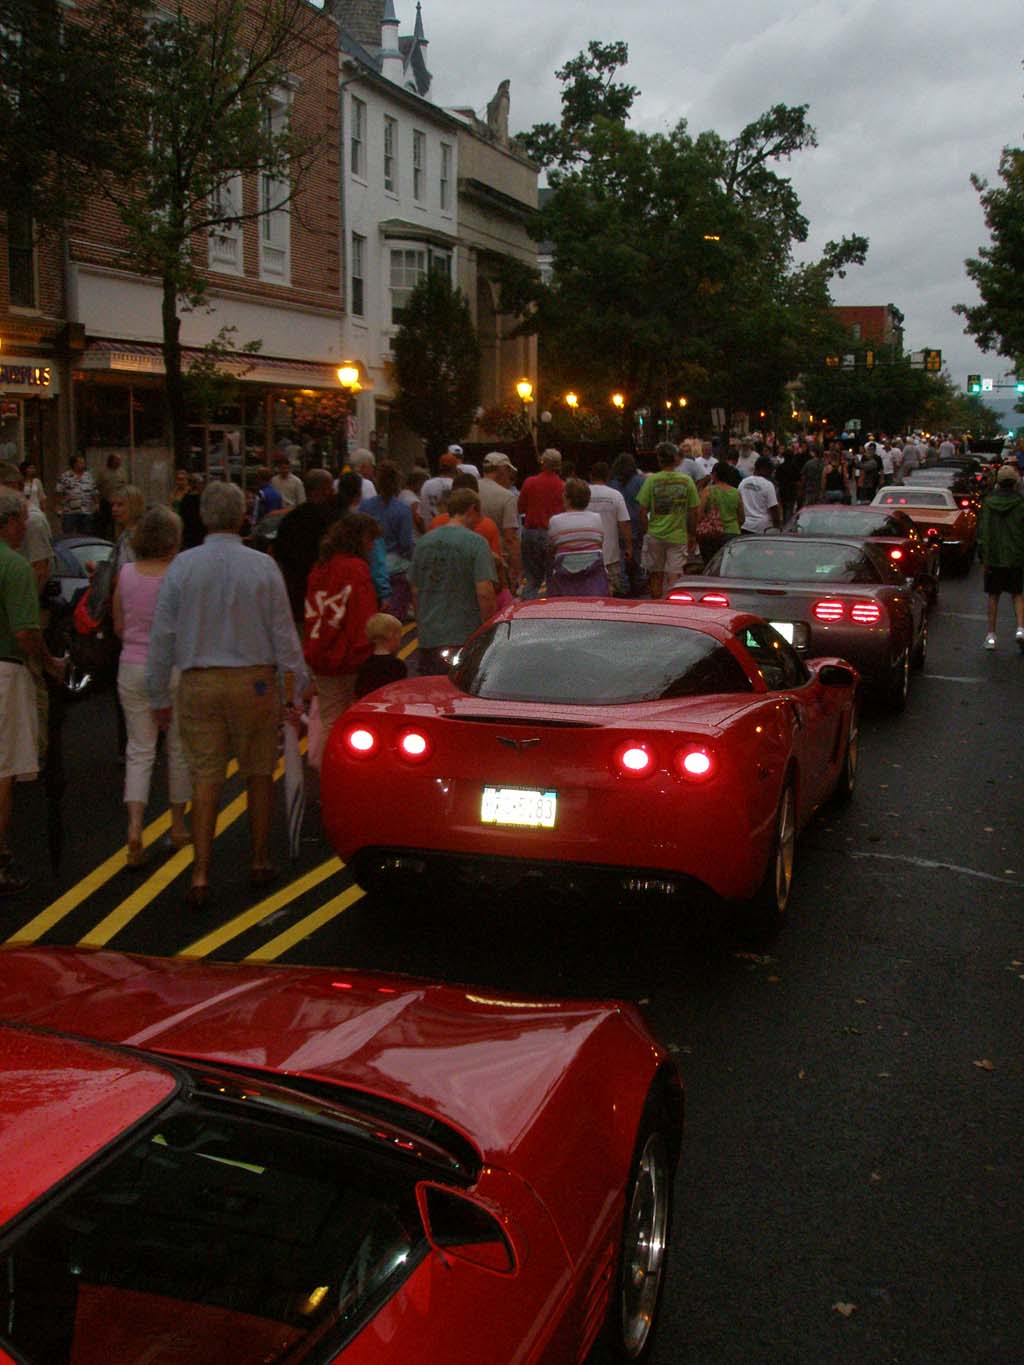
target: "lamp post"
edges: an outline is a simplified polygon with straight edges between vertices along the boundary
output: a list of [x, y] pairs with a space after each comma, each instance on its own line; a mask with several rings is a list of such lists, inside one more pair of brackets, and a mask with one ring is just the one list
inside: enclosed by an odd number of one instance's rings
[[355, 396], [361, 389], [359, 370], [357, 366], [350, 361], [344, 361], [336, 370], [337, 377], [345, 393], [347, 401], [345, 447], [344, 455], [348, 455], [352, 438], [349, 425], [355, 414], [356, 407]]
[[524, 376], [516, 384], [516, 391], [522, 405], [522, 414], [536, 454], [538, 448], [535, 429], [529, 417], [528, 408], [533, 399], [534, 387], [531, 381]]

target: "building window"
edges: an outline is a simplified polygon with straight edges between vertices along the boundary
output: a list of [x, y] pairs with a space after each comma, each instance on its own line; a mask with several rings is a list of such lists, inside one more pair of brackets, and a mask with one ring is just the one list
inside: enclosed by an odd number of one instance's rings
[[241, 176], [236, 176], [219, 187], [213, 196], [213, 216], [226, 220], [211, 231], [209, 240], [208, 253], [209, 268], [220, 273], [243, 275], [243, 238], [241, 218], [243, 211]]
[[[286, 284], [290, 282], [290, 216], [289, 203], [291, 192], [290, 181], [263, 172], [259, 178], [259, 278], [275, 283]], [[267, 131], [277, 136], [285, 131], [289, 115], [289, 108], [286, 98], [268, 103], [265, 113]]]
[[427, 252], [425, 248], [392, 248], [390, 254], [391, 325], [400, 325], [404, 308], [414, 288], [427, 271]]
[[449, 144], [441, 143], [440, 193], [440, 207], [443, 212], [451, 209], [451, 171], [452, 149]]
[[862, 324], [859, 322], [854, 322], [851, 326], [851, 333], [853, 341], [860, 341], [862, 338]]
[[413, 193], [415, 200], [422, 200], [424, 196], [426, 165], [426, 135], [419, 131], [413, 131]]
[[353, 316], [363, 317], [365, 309], [364, 300], [364, 267], [366, 238], [353, 232], [351, 240], [351, 296], [350, 305]]
[[384, 121], [384, 186], [386, 190], [392, 193], [396, 192], [396, 175], [398, 130], [397, 121], [390, 117], [385, 116]]
[[8, 213], [8, 248], [9, 294], [11, 307], [35, 308], [37, 304], [34, 227], [31, 213], [24, 209], [10, 209]]
[[351, 108], [350, 169], [352, 174], [361, 178], [365, 176], [365, 152], [366, 106], [365, 102], [353, 96], [351, 102]]

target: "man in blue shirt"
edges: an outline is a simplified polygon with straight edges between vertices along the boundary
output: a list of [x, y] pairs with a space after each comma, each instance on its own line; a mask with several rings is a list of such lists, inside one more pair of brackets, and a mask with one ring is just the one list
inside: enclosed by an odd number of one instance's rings
[[472, 529], [480, 519], [480, 496], [471, 489], [458, 489], [448, 497], [449, 522], [424, 535], [416, 544], [409, 579], [414, 594], [420, 650], [418, 664], [419, 674], [445, 674], [448, 665], [441, 651], [457, 648], [484, 622], [494, 614], [496, 607], [496, 571], [493, 556], [486, 540]]
[[203, 492], [200, 513], [208, 534], [203, 545], [178, 555], [163, 579], [152, 626], [147, 663], [147, 684], [154, 713], [162, 728], [170, 724], [172, 668], [179, 669], [178, 718], [183, 748], [193, 781], [192, 820], [194, 855], [192, 882], [185, 901], [193, 909], [205, 909], [209, 899], [209, 869], [218, 810], [229, 757], [233, 754], [247, 786], [252, 845], [251, 885], [264, 886], [276, 876], [268, 855], [283, 677], [291, 673], [296, 695], [306, 689], [307, 673], [281, 572], [270, 557], [245, 547], [239, 534], [245, 515], [244, 495], [235, 484], [214, 482]]

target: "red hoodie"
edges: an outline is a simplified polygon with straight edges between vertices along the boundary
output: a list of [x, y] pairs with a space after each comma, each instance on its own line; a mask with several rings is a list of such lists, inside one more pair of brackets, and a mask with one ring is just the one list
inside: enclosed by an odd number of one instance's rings
[[366, 635], [366, 622], [378, 610], [376, 593], [367, 562], [360, 557], [348, 555], [335, 555], [326, 562], [315, 565], [308, 578], [305, 601], [303, 647], [304, 657], [314, 673], [329, 676], [355, 673], [371, 652], [372, 646]]

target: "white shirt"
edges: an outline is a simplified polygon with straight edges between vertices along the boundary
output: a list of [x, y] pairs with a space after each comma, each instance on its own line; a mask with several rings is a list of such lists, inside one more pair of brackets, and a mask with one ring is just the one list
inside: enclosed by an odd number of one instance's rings
[[743, 503], [744, 511], [743, 532], [763, 533], [775, 524], [770, 514], [772, 509], [778, 506], [778, 496], [774, 485], [770, 480], [758, 475], [751, 475], [740, 481], [739, 490]]
[[694, 463], [700, 473], [702, 479], [709, 478], [717, 462], [713, 457], [701, 456], [694, 457]]
[[955, 446], [950, 440], [945, 440], [940, 444], [939, 451], [939, 456], [941, 460], [952, 459], [955, 455]]
[[875, 447], [881, 462], [883, 472], [885, 476], [890, 476], [894, 471], [894, 461], [892, 449], [880, 444]]
[[415, 515], [421, 508], [421, 501], [419, 496], [411, 489], [406, 488], [401, 490], [398, 495], [398, 499], [409, 507], [414, 518], [413, 523], [413, 538], [414, 542], [419, 539], [420, 534], [415, 522]]
[[619, 526], [630, 526], [629, 511], [624, 498], [619, 491], [605, 484], [591, 485], [591, 495], [587, 510], [596, 511], [601, 518], [604, 534], [603, 557], [605, 566], [621, 562], [621, 553], [619, 535]]
[[280, 495], [285, 508], [293, 508], [306, 501], [306, 494], [302, 480], [292, 473], [281, 475], [275, 475], [271, 480], [271, 485]]
[[442, 497], [451, 490], [453, 480], [452, 476], [446, 476], [438, 475], [425, 480], [420, 490], [421, 514], [427, 527], [437, 514], [438, 505]]
[[740, 455], [737, 461], [737, 467], [742, 475], [745, 477], [753, 476], [754, 466], [758, 457], [756, 452], [748, 452]]

